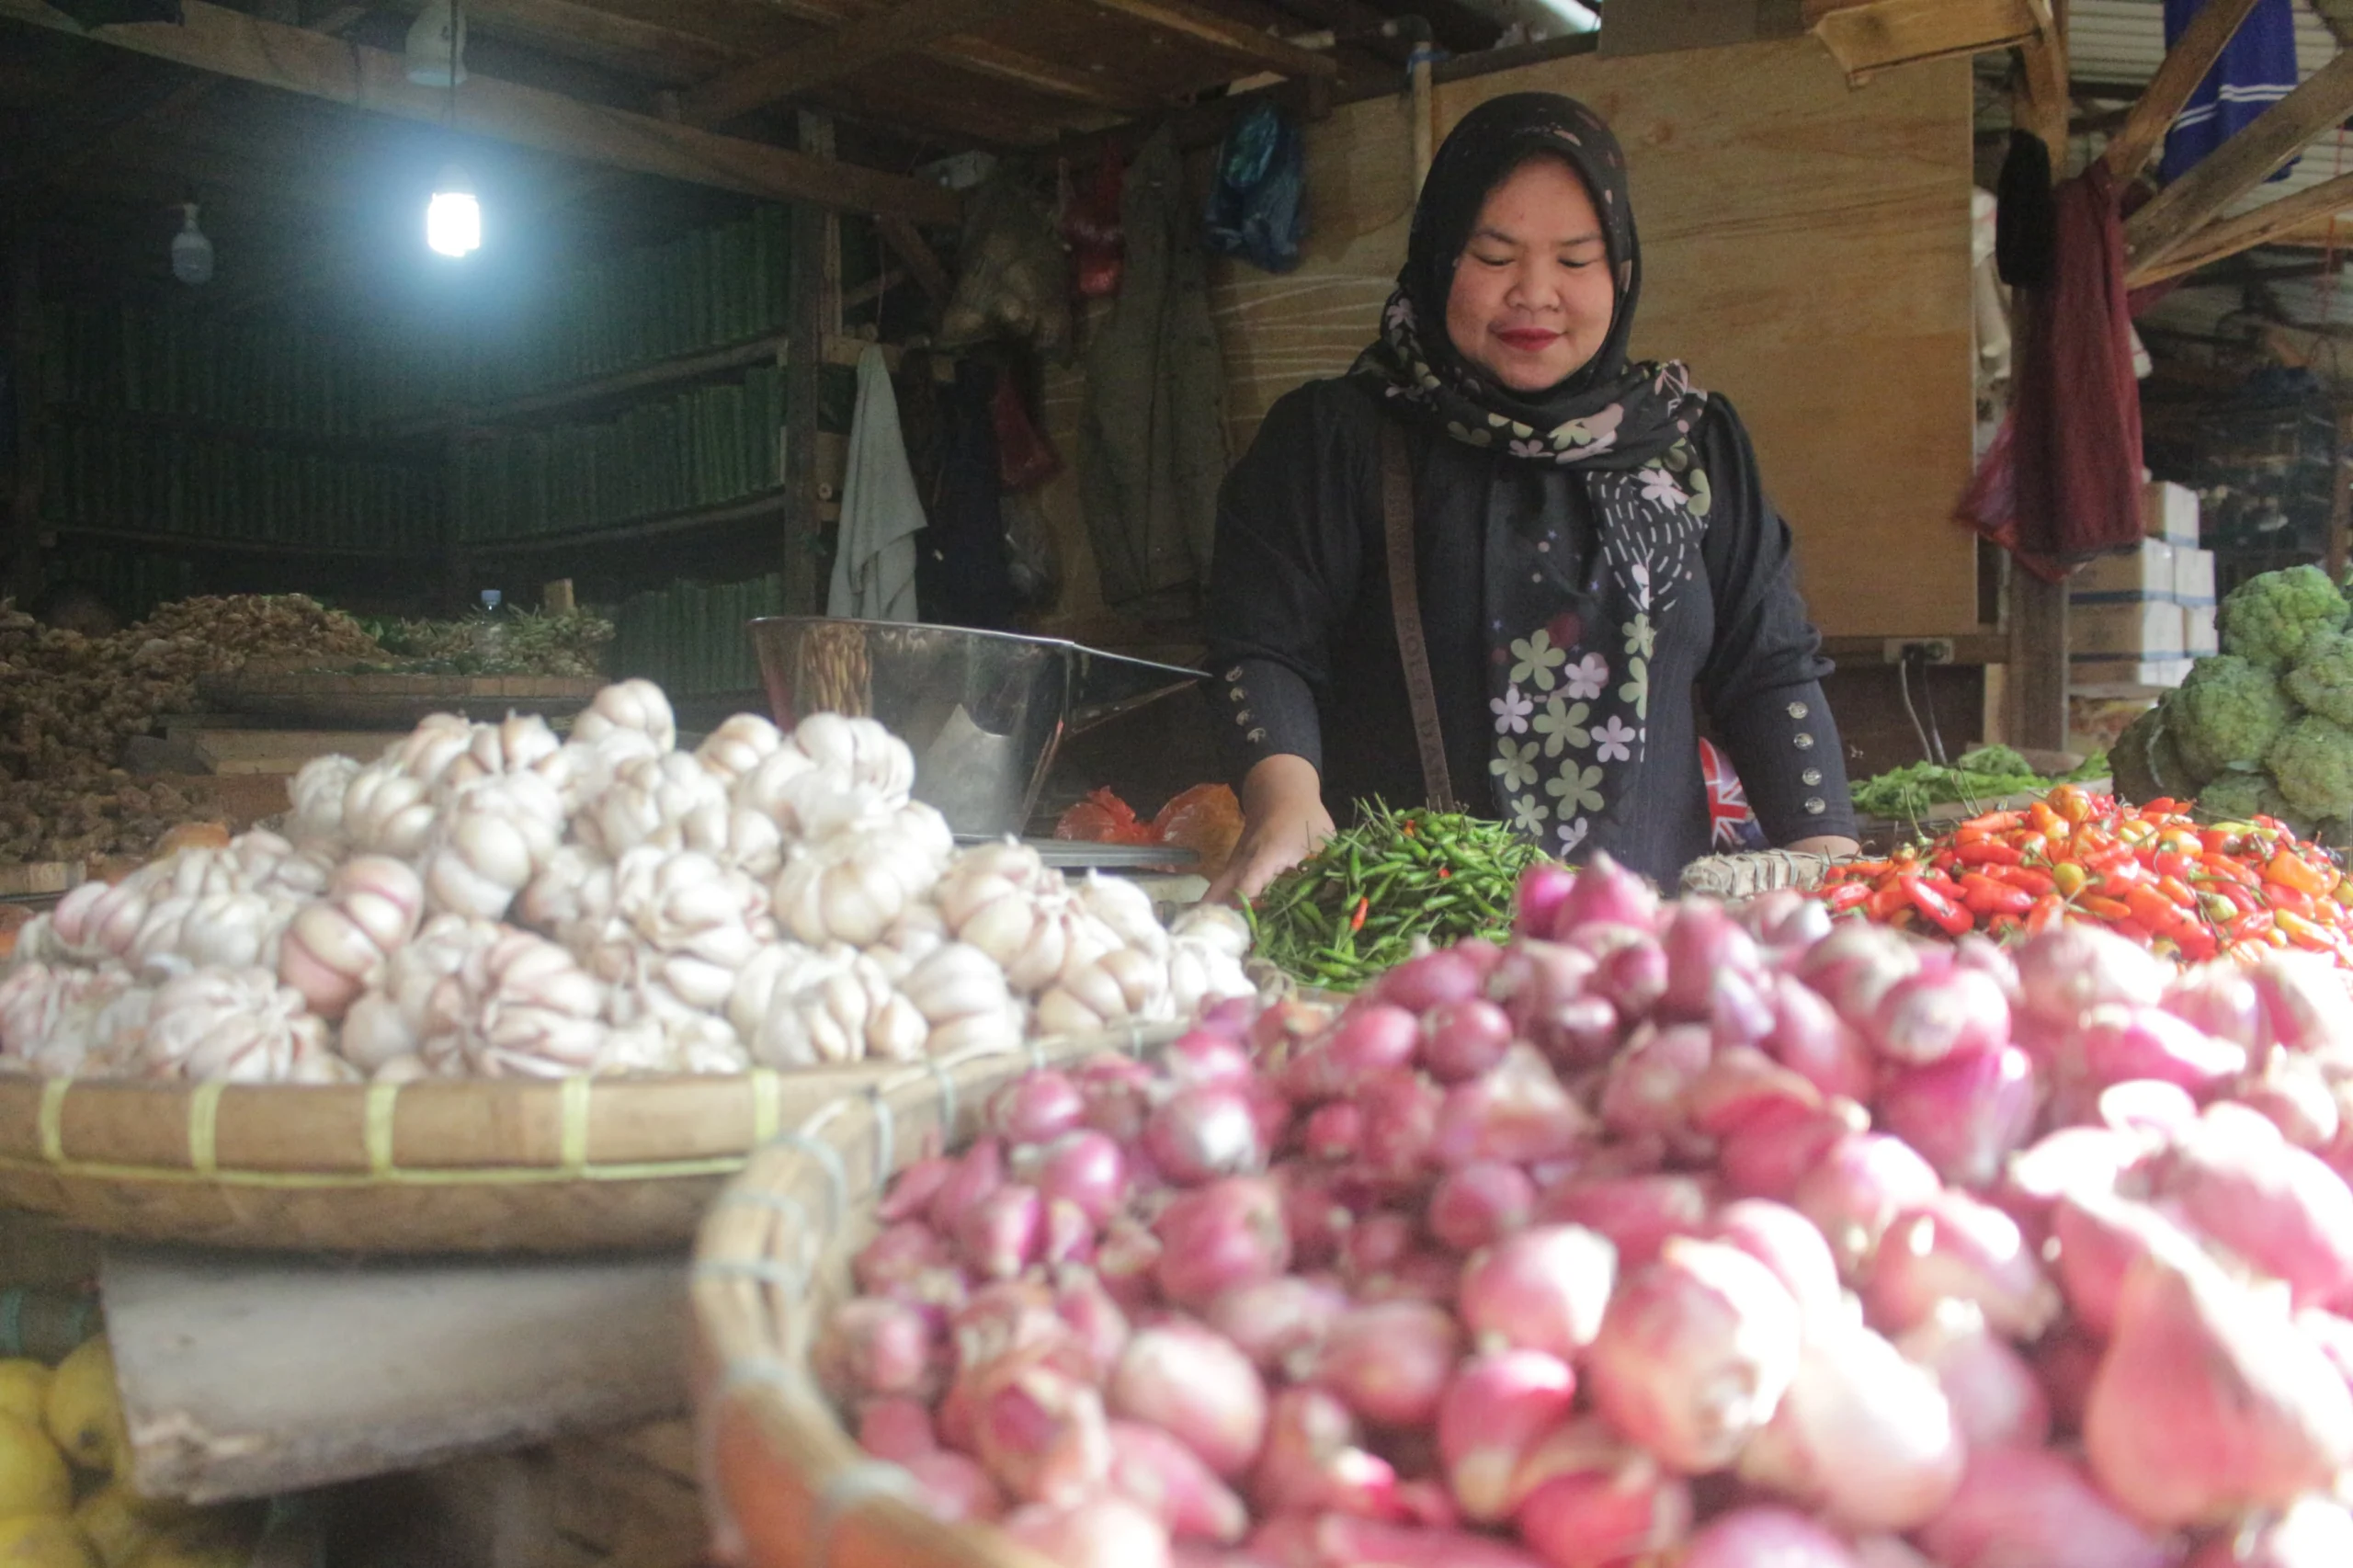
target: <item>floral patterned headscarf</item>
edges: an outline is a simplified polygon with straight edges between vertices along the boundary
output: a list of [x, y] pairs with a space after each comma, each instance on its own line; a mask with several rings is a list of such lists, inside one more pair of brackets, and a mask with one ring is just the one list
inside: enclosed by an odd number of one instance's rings
[[[1651, 464], [1688, 434], [1706, 403], [1679, 362], [1631, 364], [1626, 352], [1642, 286], [1641, 255], [1620, 147], [1604, 121], [1577, 101], [1553, 93], [1518, 93], [1490, 99], [1463, 118], [1436, 153], [1413, 219], [1407, 257], [1384, 313], [1382, 336], [1360, 355], [1353, 369], [1380, 377], [1404, 401], [1461, 441], [1548, 463], [1623, 472]], [[1455, 271], [1487, 195], [1519, 165], [1539, 153], [1562, 156], [1585, 182], [1602, 219], [1616, 296], [1612, 324], [1597, 354], [1568, 380], [1541, 393], [1518, 393], [1495, 384], [1456, 349], [1444, 326]]]

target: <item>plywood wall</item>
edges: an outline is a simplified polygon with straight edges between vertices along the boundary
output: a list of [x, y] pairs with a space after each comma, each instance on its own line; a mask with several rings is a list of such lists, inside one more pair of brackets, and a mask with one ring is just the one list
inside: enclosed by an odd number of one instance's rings
[[[1966, 62], [1908, 67], [1854, 90], [1816, 42], [1798, 40], [1630, 58], [1579, 57], [1441, 85], [1435, 108], [1440, 133], [1485, 97], [1522, 90], [1561, 91], [1584, 98], [1612, 122], [1627, 147], [1647, 273], [1635, 352], [1688, 359], [1702, 384], [1733, 397], [1756, 439], [1768, 487], [1799, 535], [1803, 585], [1821, 629], [1836, 636], [1963, 632], [1976, 621], [1973, 539], [1948, 520], [1971, 470], [1972, 422], [1968, 252], [1972, 98]], [[1282, 278], [1220, 263], [1212, 298], [1229, 374], [1228, 414], [1234, 451], [1243, 449], [1273, 400], [1308, 378], [1341, 373], [1370, 335], [1404, 253], [1410, 213], [1410, 106], [1402, 96], [1348, 106], [1309, 131], [1311, 240], [1303, 266]], [[1046, 497], [1073, 572], [1056, 630], [1132, 642], [1102, 607], [1072, 486], [1058, 483]], [[1080, 388], [1074, 375], [1056, 379], [1048, 419], [1060, 437], [1074, 428]]]

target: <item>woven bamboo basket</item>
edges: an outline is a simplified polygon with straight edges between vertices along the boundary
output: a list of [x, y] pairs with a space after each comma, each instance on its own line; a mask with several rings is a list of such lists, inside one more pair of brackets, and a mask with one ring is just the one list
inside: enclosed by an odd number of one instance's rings
[[836, 1098], [904, 1074], [904, 1064], [871, 1062], [822, 1069], [661, 1079], [453, 1080], [344, 1086], [198, 1085], [0, 1077], [0, 1203], [110, 1236], [227, 1246], [392, 1253], [618, 1250], [682, 1244], [749, 1152]]
[[810, 1372], [814, 1336], [834, 1306], [850, 1292], [849, 1261], [875, 1232], [874, 1208], [891, 1176], [925, 1153], [929, 1140], [952, 1152], [976, 1136], [989, 1095], [1032, 1067], [1068, 1063], [1109, 1048], [1147, 1057], [1181, 1033], [1181, 1026], [1155, 1026], [1112, 1036], [1037, 1042], [1023, 1055], [941, 1059], [896, 1071], [827, 1106], [756, 1153], [702, 1222], [691, 1286], [697, 1332], [694, 1381], [706, 1500], [721, 1560], [753, 1568], [1051, 1568], [989, 1527], [942, 1524], [911, 1498], [904, 1471], [865, 1454], [841, 1423]]

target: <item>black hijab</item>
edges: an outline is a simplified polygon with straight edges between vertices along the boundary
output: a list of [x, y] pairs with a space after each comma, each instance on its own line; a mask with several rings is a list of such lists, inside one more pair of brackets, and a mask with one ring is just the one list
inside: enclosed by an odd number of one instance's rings
[[[1388, 392], [1461, 441], [1536, 461], [1597, 471], [1629, 471], [1654, 461], [1688, 436], [1706, 404], [1680, 361], [1630, 363], [1627, 351], [1641, 289], [1641, 255], [1620, 145], [1604, 122], [1586, 107], [1560, 94], [1518, 93], [1490, 99], [1460, 120], [1435, 156], [1413, 219], [1407, 257], [1384, 313], [1382, 337], [1360, 355], [1353, 370], [1382, 380]], [[1587, 187], [1601, 219], [1615, 290], [1614, 319], [1595, 357], [1566, 381], [1540, 393], [1520, 393], [1495, 385], [1455, 348], [1444, 325], [1455, 269], [1486, 197], [1519, 165], [1540, 153], [1563, 158]]]

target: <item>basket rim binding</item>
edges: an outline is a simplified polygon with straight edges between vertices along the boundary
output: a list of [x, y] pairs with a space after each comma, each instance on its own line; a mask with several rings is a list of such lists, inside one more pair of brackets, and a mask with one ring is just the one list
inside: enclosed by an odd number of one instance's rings
[[[924, 1563], [986, 1568], [1044, 1568], [1043, 1560], [995, 1532], [941, 1523], [918, 1505], [904, 1470], [860, 1450], [807, 1365], [817, 1328], [803, 1307], [824, 1258], [852, 1214], [880, 1200], [892, 1176], [923, 1153], [926, 1134], [951, 1151], [971, 1141], [988, 1096], [1023, 1072], [1071, 1064], [1107, 1051], [1151, 1059], [1191, 1025], [1128, 1025], [1101, 1034], [1032, 1040], [1017, 1051], [967, 1053], [915, 1063], [829, 1103], [758, 1149], [706, 1214], [698, 1239], [689, 1287], [697, 1332], [696, 1425], [706, 1503], [722, 1560], [740, 1564], [755, 1561], [722, 1464], [722, 1425], [746, 1419], [767, 1459], [788, 1455], [803, 1462], [783, 1466], [792, 1487], [764, 1487], [763, 1506], [790, 1488], [807, 1492], [804, 1506], [781, 1499], [798, 1523], [777, 1531], [800, 1549], [790, 1561], [812, 1565]], [[822, 1181], [824, 1214], [813, 1216], [804, 1188]], [[835, 1555], [855, 1534], [867, 1550]]]

